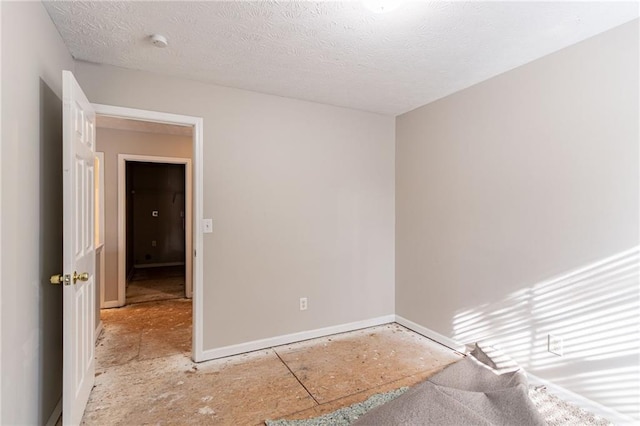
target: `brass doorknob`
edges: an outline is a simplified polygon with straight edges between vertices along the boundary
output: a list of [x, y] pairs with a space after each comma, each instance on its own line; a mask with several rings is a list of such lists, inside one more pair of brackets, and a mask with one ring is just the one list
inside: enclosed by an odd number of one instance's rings
[[51, 276], [50, 279], [51, 284], [57, 284], [55, 285], [61, 284], [70, 285], [72, 280], [74, 284], [79, 280], [82, 281], [89, 281], [89, 274], [86, 272], [78, 274], [75, 270], [72, 276], [69, 275], [57, 274]]
[[74, 285], [77, 281], [78, 280], [87, 282], [89, 278], [89, 274], [86, 272], [85, 272], [78, 274], [78, 273], [74, 271], [73, 277], [73, 281]]

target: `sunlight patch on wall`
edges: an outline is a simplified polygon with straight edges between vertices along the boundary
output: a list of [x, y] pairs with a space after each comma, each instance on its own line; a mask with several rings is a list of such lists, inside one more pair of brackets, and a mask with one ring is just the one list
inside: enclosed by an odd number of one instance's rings
[[[640, 420], [640, 390], [638, 386], [640, 347], [640, 316], [639, 273], [640, 247], [628, 250], [511, 294], [500, 301], [459, 312], [453, 320], [453, 339], [465, 343], [485, 340], [502, 349], [526, 369], [546, 379], [624, 414]], [[547, 337], [550, 333], [563, 339], [564, 356], [560, 357], [547, 351]]]

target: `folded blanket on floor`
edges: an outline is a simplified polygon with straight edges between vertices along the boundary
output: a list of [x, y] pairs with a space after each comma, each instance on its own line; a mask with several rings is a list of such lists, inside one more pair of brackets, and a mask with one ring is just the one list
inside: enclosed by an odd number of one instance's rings
[[494, 348], [477, 343], [475, 347], [464, 359], [449, 366], [439, 373], [411, 389], [398, 398], [370, 411], [353, 424], [361, 426], [416, 425], [545, 425], [545, 422], [528, 396], [528, 386], [525, 373], [514, 362]]

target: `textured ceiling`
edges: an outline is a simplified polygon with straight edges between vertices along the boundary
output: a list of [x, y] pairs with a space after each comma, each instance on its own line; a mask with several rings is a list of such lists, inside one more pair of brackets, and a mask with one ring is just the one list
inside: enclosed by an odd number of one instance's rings
[[[161, 73], [227, 86], [392, 115], [403, 113], [638, 17], [638, 2], [403, 2], [394, 12], [374, 14], [360, 2], [115, 2], [63, 2], [44, 2], [47, 9], [75, 59]], [[169, 39], [169, 47], [157, 49], [149, 42], [149, 34], [161, 33]]]

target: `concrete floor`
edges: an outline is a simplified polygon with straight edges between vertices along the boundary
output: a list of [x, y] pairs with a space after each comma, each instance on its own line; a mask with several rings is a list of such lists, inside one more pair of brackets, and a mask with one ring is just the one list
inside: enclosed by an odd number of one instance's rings
[[191, 362], [191, 303], [187, 299], [138, 304], [102, 312], [104, 331], [98, 342], [96, 381], [83, 420], [84, 425], [178, 424], [259, 425], [267, 419], [315, 417], [364, 400], [373, 394], [416, 384], [447, 365], [460, 359], [460, 355], [397, 324], [390, 324], [268, 349], [198, 364]]

